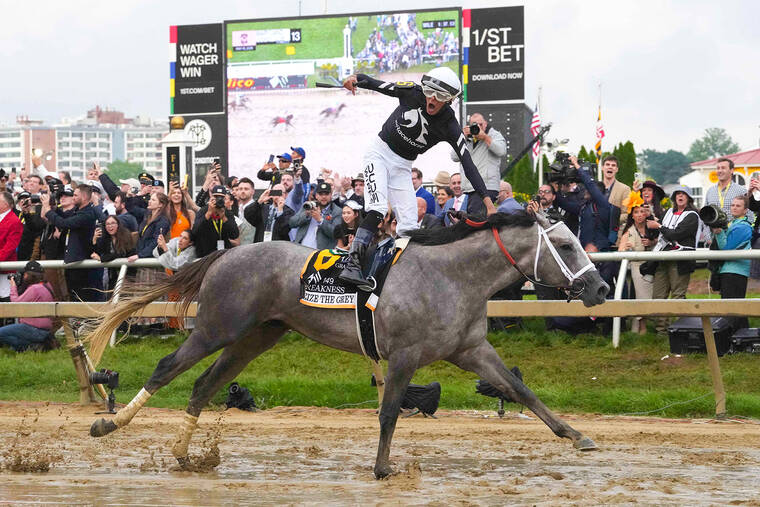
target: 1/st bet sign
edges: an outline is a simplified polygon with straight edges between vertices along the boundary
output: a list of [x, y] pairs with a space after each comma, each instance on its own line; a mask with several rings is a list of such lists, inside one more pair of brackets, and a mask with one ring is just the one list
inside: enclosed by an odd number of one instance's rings
[[524, 11], [523, 6], [485, 9], [472, 9], [469, 46], [468, 79], [468, 102], [506, 100], [524, 100]]

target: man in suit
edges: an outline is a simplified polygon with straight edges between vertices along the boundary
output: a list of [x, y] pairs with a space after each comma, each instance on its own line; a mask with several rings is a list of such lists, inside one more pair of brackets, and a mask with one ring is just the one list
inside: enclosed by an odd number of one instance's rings
[[[0, 193], [0, 261], [17, 261], [17, 255], [16, 250], [19, 245], [23, 232], [23, 225], [13, 210], [15, 203], [11, 193], [4, 191]], [[10, 302], [11, 287], [6, 274], [12, 272], [0, 272], [0, 302]], [[4, 322], [0, 319], [0, 325]]]
[[417, 198], [423, 198], [427, 204], [426, 212], [435, 216], [435, 210], [436, 204], [434, 196], [422, 186], [422, 180], [423, 176], [421, 171], [417, 168], [412, 168], [412, 182]]
[[280, 240], [289, 241], [289, 235], [290, 229], [289, 220], [295, 213], [289, 206], [285, 204], [288, 194], [280, 183], [262, 193], [258, 200], [245, 208], [244, 215], [246, 221], [255, 227], [255, 232], [253, 242], [274, 241]]
[[632, 189], [627, 185], [617, 180], [616, 175], [619, 169], [618, 165], [618, 161], [616, 157], [609, 155], [602, 160], [602, 171], [603, 181], [605, 189], [604, 193], [609, 203], [617, 207], [621, 210], [620, 217], [621, 230], [627, 219], [626, 206], [623, 205], [623, 201], [629, 197]]
[[427, 213], [427, 208], [428, 204], [425, 199], [421, 197], [417, 197], [417, 211], [418, 225], [420, 229], [428, 229], [436, 227], [441, 227], [444, 225], [442, 219], [432, 214]]
[[[43, 205], [41, 213], [49, 224], [60, 229], [68, 229], [65, 241], [64, 263], [70, 263], [88, 259], [92, 251], [92, 236], [98, 219], [98, 215], [91, 202], [92, 191], [90, 185], [81, 184], [74, 190], [73, 198], [76, 209], [70, 216], [64, 216], [64, 212], [59, 209], [51, 210], [49, 200], [43, 199]], [[72, 300], [93, 301], [100, 301], [101, 297], [100, 287], [94, 284], [94, 270], [86, 269], [67, 269], [64, 273]]]
[[447, 212], [452, 209], [456, 211], [467, 211], [467, 206], [468, 196], [463, 193], [462, 186], [461, 175], [458, 173], [454, 173], [450, 179], [450, 187], [455, 196], [448, 200], [443, 207], [443, 212], [444, 222], [446, 226], [451, 226], [453, 224]]

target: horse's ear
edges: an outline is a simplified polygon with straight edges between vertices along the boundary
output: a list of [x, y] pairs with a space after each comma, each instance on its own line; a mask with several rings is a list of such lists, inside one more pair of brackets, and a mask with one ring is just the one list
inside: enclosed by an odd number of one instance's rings
[[543, 211], [539, 211], [534, 215], [538, 224], [543, 228], [545, 229], [550, 227], [551, 225], [548, 219], [544, 213]]

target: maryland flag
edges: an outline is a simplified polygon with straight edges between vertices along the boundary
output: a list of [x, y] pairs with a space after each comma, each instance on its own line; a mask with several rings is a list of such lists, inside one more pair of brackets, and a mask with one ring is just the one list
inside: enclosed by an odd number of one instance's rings
[[601, 159], [602, 149], [602, 140], [605, 135], [604, 129], [601, 120], [601, 105], [598, 111], [598, 117], [596, 127], [596, 142], [595, 147], [596, 161], [598, 165]]

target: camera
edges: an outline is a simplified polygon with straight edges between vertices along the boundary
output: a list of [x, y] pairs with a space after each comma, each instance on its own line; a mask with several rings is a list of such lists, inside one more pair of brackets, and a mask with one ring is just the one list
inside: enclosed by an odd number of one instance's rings
[[317, 208], [318, 206], [317, 202], [315, 201], [308, 201], [303, 204], [303, 209], [307, 211], [309, 211]]
[[475, 136], [479, 135], [480, 131], [480, 127], [477, 123], [473, 123], [469, 125], [470, 136]]
[[296, 170], [300, 169], [303, 165], [302, 159], [295, 159], [293, 162], [293, 166]]
[[12, 279], [17, 287], [21, 287], [23, 279], [23, 274], [22, 272], [19, 272], [8, 275], [7, 277], [10, 281]]
[[270, 197], [278, 197], [282, 196], [282, 190], [280, 189], [272, 189], [270, 192]]
[[216, 196], [214, 199], [214, 206], [219, 209], [224, 208], [225, 206], [225, 200], [223, 196]]
[[[567, 152], [557, 151], [555, 155], [555, 159], [550, 166], [551, 171], [546, 176], [546, 180], [550, 183], [556, 182], [560, 184], [575, 183], [581, 182], [578, 171], [574, 166], [570, 160], [570, 156]], [[582, 160], [582, 165], [590, 168], [592, 175], [596, 165]]]
[[64, 184], [61, 180], [54, 177], [46, 177], [46, 181], [49, 189], [49, 201], [51, 206], [55, 206], [58, 202], [65, 188]]
[[540, 204], [541, 200], [540, 195], [538, 194], [536, 194], [532, 196], [531, 201], [535, 202], [539, 204]]
[[699, 211], [699, 218], [709, 227], [715, 229], [725, 229], [728, 225], [728, 217], [724, 210], [714, 204], [710, 204], [703, 207]]
[[118, 387], [119, 383], [119, 373], [117, 372], [105, 369], [102, 369], [98, 372], [91, 372], [89, 376], [89, 381], [91, 385], [101, 384], [106, 386], [110, 389], [114, 389]]
[[41, 204], [41, 198], [40, 194], [33, 194], [30, 196], [30, 200], [31, 204], [38, 205], [36, 204]]

